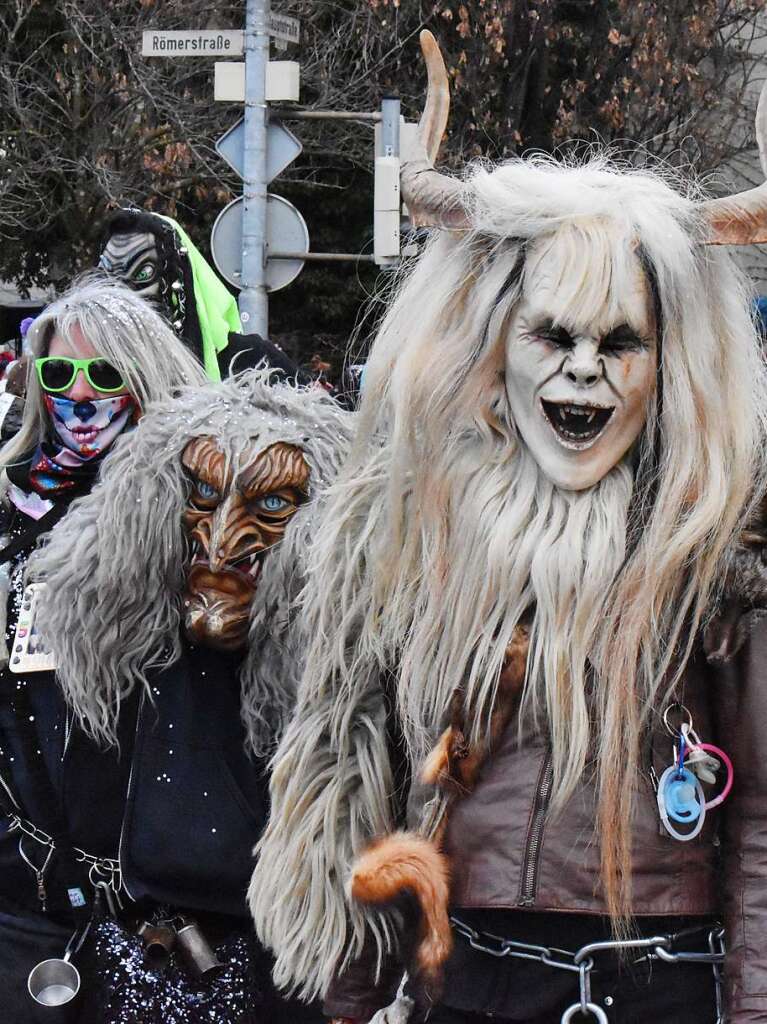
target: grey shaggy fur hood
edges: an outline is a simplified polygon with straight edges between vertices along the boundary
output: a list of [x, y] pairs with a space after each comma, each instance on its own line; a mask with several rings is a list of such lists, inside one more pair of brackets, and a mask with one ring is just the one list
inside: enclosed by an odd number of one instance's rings
[[318, 497], [337, 472], [349, 446], [353, 415], [342, 411], [323, 390], [270, 382], [271, 370], [256, 370], [219, 384], [184, 390], [178, 398], [154, 405], [106, 459], [93, 492], [75, 503], [30, 562], [30, 577], [49, 583], [40, 616], [46, 639], [56, 653], [58, 680], [83, 729], [96, 739], [113, 743], [121, 702], [139, 685], [151, 699], [150, 671], [174, 663], [181, 651], [181, 594], [184, 586], [187, 542], [181, 519], [192, 486], [181, 464], [182, 451], [194, 436], [212, 436], [229, 459], [235, 459], [245, 444], [254, 439], [265, 448], [280, 441], [301, 447], [310, 469], [310, 500], [298, 510], [279, 545], [267, 555], [251, 611], [248, 651], [241, 669], [242, 713], [252, 751], [263, 756], [272, 750], [291, 711], [300, 674], [302, 645], [293, 640], [294, 606], [303, 581], [302, 559], [316, 528]]

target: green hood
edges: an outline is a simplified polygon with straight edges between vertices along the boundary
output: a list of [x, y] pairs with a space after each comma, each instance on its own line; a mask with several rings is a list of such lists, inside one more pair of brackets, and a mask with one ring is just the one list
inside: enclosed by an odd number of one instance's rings
[[241, 329], [236, 300], [221, 281], [181, 226], [173, 218], [157, 214], [165, 221], [171, 225], [187, 250], [192, 270], [194, 289], [194, 301], [201, 331], [204, 367], [209, 378], [215, 382], [221, 379], [216, 355], [227, 347], [229, 332], [239, 333]]

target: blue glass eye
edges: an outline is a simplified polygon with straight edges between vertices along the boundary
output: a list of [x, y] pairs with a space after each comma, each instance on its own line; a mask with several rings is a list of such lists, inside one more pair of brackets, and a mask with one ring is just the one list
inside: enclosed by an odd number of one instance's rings
[[257, 505], [265, 511], [270, 512], [277, 512], [281, 511], [289, 505], [288, 501], [276, 495], [267, 495], [257, 501]]
[[198, 481], [196, 484], [198, 495], [204, 499], [209, 500], [218, 496], [217, 490], [211, 485], [203, 481]]

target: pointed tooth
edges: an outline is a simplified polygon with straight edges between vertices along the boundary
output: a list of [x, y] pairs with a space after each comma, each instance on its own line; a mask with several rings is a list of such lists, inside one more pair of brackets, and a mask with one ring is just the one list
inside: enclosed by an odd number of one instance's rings
[[593, 421], [597, 412], [593, 411], [592, 412], [588, 414], [588, 422], [590, 425]]

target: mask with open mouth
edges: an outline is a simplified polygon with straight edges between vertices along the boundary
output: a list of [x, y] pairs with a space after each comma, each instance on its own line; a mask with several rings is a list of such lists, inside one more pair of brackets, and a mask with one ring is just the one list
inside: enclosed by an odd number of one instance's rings
[[522, 439], [545, 474], [560, 488], [581, 491], [596, 484], [623, 458], [641, 434], [655, 386], [657, 363], [656, 337], [647, 283], [637, 257], [628, 268], [619, 309], [598, 301], [578, 303], [563, 284], [567, 269], [558, 264], [552, 251], [533, 254], [528, 264], [522, 297], [513, 315], [506, 347], [506, 388], [511, 412]]
[[184, 627], [189, 639], [223, 650], [236, 651], [246, 645], [253, 602], [267, 552], [282, 538], [290, 521], [307, 496], [309, 468], [300, 447], [280, 442], [261, 449], [256, 442], [242, 454], [236, 467], [229, 463], [212, 437], [197, 437], [186, 446], [182, 461], [193, 485], [183, 520], [190, 543], [190, 562], [183, 598]]
[[613, 414], [615, 407], [602, 407], [595, 405], [541, 400], [541, 406], [544, 414], [549, 421], [564, 446], [577, 451], [585, 450], [602, 432]]

